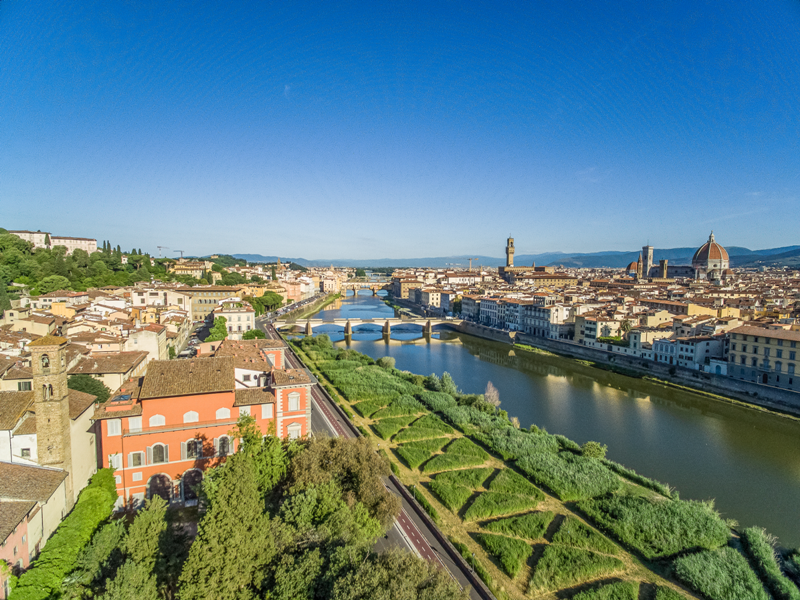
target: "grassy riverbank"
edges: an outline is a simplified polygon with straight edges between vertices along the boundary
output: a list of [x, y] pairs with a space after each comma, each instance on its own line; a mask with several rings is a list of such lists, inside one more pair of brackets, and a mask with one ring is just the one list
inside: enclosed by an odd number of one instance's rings
[[[441, 528], [471, 560], [473, 553], [483, 577], [499, 598], [571, 598], [580, 592], [582, 598], [605, 597], [607, 584], [620, 579], [643, 592], [643, 597], [686, 597], [686, 590], [679, 589], [675, 566], [684, 586], [713, 600], [727, 600], [736, 589], [751, 589], [754, 580], [775, 586], [741, 551], [739, 542], [709, 502], [684, 502], [666, 485], [655, 482], [611, 462], [585, 455], [576, 443], [533, 426], [528, 430], [516, 428], [506, 414], [485, 402], [481, 396], [460, 394], [449, 377], [422, 376], [396, 370], [383, 358], [380, 364], [353, 350], [336, 349], [324, 335], [295, 342], [303, 358], [362, 430], [371, 434], [393, 464], [393, 470], [436, 515]], [[725, 576], [727, 584], [718, 590], [708, 578]], [[713, 564], [714, 576], [697, 569], [696, 565]], [[679, 557], [697, 557], [678, 563]]]
[[286, 321], [290, 322], [306, 318], [324, 309], [325, 307], [341, 297], [341, 294], [329, 294], [327, 297], [320, 301], [300, 310], [291, 312], [283, 317]]

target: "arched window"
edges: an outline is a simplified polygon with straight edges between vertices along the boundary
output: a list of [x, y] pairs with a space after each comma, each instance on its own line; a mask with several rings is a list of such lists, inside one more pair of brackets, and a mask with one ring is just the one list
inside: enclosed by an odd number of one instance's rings
[[229, 419], [230, 417], [230, 409], [226, 408], [221, 408], [216, 411], [216, 419], [218, 420], [225, 419]]
[[152, 427], [165, 426], [165, 417], [162, 415], [154, 415], [149, 418], [149, 426]]
[[298, 439], [301, 435], [302, 428], [300, 423], [292, 423], [287, 427], [288, 439]]
[[223, 436], [217, 439], [217, 453], [219, 457], [226, 456], [230, 453], [230, 441], [227, 436]]
[[48, 398], [52, 398], [53, 396], [53, 387], [51, 383], [49, 386], [48, 384]]
[[43, 394], [43, 398], [45, 401], [50, 399], [50, 397], [47, 384], [42, 386], [43, 388], [42, 392]]
[[60, 359], [62, 369], [64, 366], [65, 368], [65, 357], [63, 353], [62, 352]]
[[293, 392], [288, 395], [288, 411], [299, 411], [300, 396], [299, 392]]
[[159, 443], [154, 445], [150, 449], [150, 464], [159, 464], [168, 462], [168, 446]]
[[199, 414], [195, 411], [188, 411], [183, 416], [183, 423], [191, 423], [198, 422], [199, 418]]
[[50, 367], [50, 362], [49, 357], [47, 354], [43, 354], [41, 358], [41, 368], [46, 369]]
[[172, 482], [168, 476], [164, 474], [158, 474], [151, 477], [148, 483], [148, 498], [151, 498], [157, 495], [161, 497], [168, 502], [169, 502], [172, 496]]
[[183, 453], [182, 460], [190, 460], [202, 458], [203, 450], [203, 444], [201, 440], [193, 439], [183, 442], [182, 455]]

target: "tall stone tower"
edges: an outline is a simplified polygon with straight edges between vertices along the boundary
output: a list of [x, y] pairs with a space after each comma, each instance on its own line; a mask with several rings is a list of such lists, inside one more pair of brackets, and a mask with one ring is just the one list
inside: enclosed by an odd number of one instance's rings
[[638, 260], [637, 264], [636, 262], [637, 267], [636, 274], [637, 275], [637, 279], [641, 280], [643, 277], [643, 257], [641, 253], [640, 254]]
[[663, 259], [659, 261], [660, 269], [660, 277], [664, 279], [668, 278], [668, 261], [667, 259]]
[[506, 252], [507, 258], [506, 267], [514, 267], [514, 251], [515, 253], [514, 244], [514, 238], [509, 237], [507, 240]]
[[650, 270], [653, 265], [653, 259], [654, 261], [653, 252], [654, 250], [652, 246], [647, 245], [642, 248], [642, 258], [643, 262], [642, 266], [643, 276], [645, 278], [649, 277]]
[[38, 461], [39, 465], [66, 470], [68, 474], [66, 481], [68, 508], [73, 505], [72, 454], [67, 377], [66, 354], [67, 339], [61, 337], [45, 336], [27, 345], [31, 355], [36, 426]]

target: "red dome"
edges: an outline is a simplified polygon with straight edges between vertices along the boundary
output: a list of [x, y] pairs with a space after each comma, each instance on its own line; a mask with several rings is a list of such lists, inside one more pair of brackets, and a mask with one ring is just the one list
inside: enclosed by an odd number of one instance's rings
[[729, 259], [728, 253], [722, 246], [715, 242], [714, 234], [712, 232], [707, 243], [700, 247], [693, 256], [692, 265], [697, 268], [706, 268], [709, 263], [714, 262], [724, 262], [723, 268], [727, 268]]
[[638, 262], [631, 262], [626, 268], [626, 272], [636, 272], [638, 269]]

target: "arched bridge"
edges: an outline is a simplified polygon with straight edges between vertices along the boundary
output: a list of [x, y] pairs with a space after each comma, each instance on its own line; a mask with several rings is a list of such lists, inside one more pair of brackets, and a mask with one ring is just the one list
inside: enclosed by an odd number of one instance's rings
[[422, 327], [423, 334], [430, 334], [434, 327], [453, 327], [461, 323], [461, 320], [436, 319], [421, 318], [411, 319], [390, 318], [386, 319], [352, 319], [341, 318], [328, 320], [318, 319], [302, 319], [292, 322], [279, 320], [274, 323], [277, 328], [303, 328], [306, 335], [311, 335], [315, 328], [326, 325], [335, 325], [343, 327], [345, 335], [351, 335], [354, 328], [363, 325], [370, 325], [379, 326], [383, 334], [387, 335], [391, 333], [391, 328], [402, 325], [417, 325]]
[[378, 291], [383, 290], [388, 292], [391, 291], [391, 283], [363, 281], [356, 281], [350, 280], [341, 284], [341, 289], [344, 291], [351, 289], [356, 293], [362, 289], [371, 289], [374, 295], [378, 295]]

